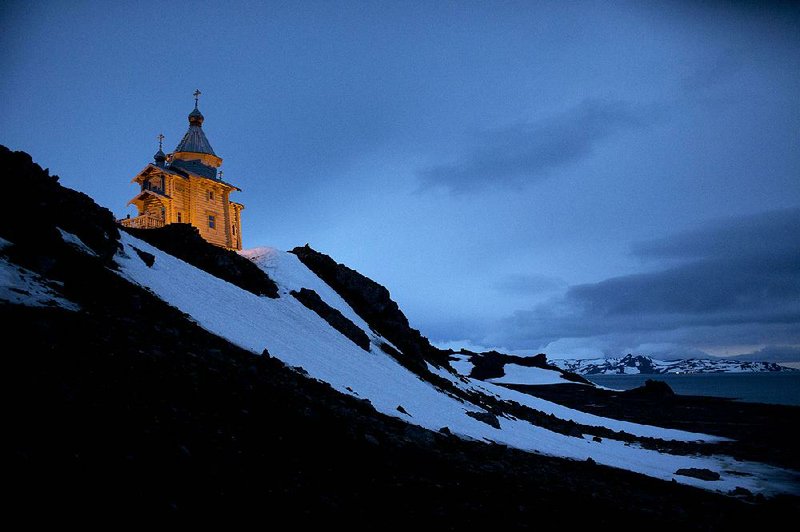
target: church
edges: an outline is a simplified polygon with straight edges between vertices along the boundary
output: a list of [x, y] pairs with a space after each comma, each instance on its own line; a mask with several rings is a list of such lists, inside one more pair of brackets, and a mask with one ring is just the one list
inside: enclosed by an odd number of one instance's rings
[[158, 136], [159, 148], [154, 157], [154, 162], [149, 164], [130, 181], [139, 185], [141, 190], [127, 203], [137, 207], [138, 215], [120, 220], [122, 226], [134, 228], [156, 228], [175, 223], [191, 224], [198, 229], [201, 236], [210, 243], [232, 250], [242, 249], [241, 228], [241, 212], [245, 206], [229, 199], [231, 193], [241, 189], [223, 180], [223, 172], [219, 168], [223, 161], [213, 150], [203, 130], [204, 117], [198, 108], [199, 90], [194, 93], [196, 106], [188, 116], [189, 128], [172, 154], [165, 154], [162, 150], [163, 135]]

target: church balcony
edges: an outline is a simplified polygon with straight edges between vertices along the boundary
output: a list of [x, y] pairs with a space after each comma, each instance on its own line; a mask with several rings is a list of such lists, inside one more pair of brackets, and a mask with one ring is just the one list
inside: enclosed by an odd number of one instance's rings
[[125, 218], [118, 221], [123, 227], [143, 229], [159, 228], [164, 226], [165, 224], [163, 219], [150, 216], [145, 214], [131, 218]]

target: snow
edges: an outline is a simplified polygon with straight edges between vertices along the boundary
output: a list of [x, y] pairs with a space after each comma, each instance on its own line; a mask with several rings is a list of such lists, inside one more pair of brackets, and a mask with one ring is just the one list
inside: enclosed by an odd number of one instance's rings
[[[15, 304], [43, 307], [50, 306], [58, 306], [71, 311], [77, 311], [80, 307], [75, 303], [65, 298], [48, 285], [48, 281], [36, 273], [11, 263], [4, 257], [0, 257], [0, 300]], [[7, 247], [9, 241], [4, 240], [0, 243], [1, 247]], [[55, 284], [51, 280], [49, 284]]]
[[498, 383], [513, 384], [540, 385], [568, 383], [570, 381], [563, 379], [560, 372], [536, 367], [528, 367], [516, 364], [510, 363], [504, 365], [503, 370], [505, 375], [501, 377], [488, 379], [488, 382]]
[[88, 255], [97, 257], [97, 254], [82, 241], [79, 237], [60, 228], [57, 228], [61, 235], [63, 240], [67, 243], [75, 247], [79, 250]]
[[[791, 484], [776, 468], [749, 462], [739, 462], [725, 456], [682, 456], [666, 454], [607, 438], [600, 442], [559, 434], [513, 417], [498, 417], [501, 428], [497, 429], [466, 415], [467, 411], [484, 412], [480, 406], [454, 398], [401, 366], [375, 346], [385, 340], [373, 332], [342, 298], [304, 266], [295, 255], [266, 248], [242, 252], [277, 281], [281, 295], [278, 299], [257, 296], [189, 265], [123, 232], [121, 239], [124, 250], [115, 257], [120, 275], [150, 290], [163, 300], [191, 316], [201, 327], [257, 354], [265, 350], [288, 365], [304, 367], [310, 377], [326, 382], [341, 392], [369, 400], [377, 411], [435, 431], [446, 426], [455, 434], [477, 440], [495, 441], [524, 450], [583, 461], [590, 457], [598, 463], [637, 472], [657, 478], [726, 491], [741, 486], [753, 492], [785, 492]], [[668, 438], [714, 441], [714, 437], [656, 428], [593, 416], [530, 397], [490, 383], [481, 383], [455, 375], [445, 370], [433, 368], [457, 385], [512, 400], [583, 423], [625, 428], [626, 432], [657, 435]], [[303, 287], [315, 290], [326, 303], [341, 312], [369, 334], [372, 343], [370, 352], [365, 352], [288, 294]], [[706, 468], [720, 473], [721, 480], [711, 483], [694, 478], [673, 475], [678, 468]], [[133, 250], [132, 246], [155, 255], [155, 263], [149, 268]], [[399, 414], [397, 406], [402, 406], [410, 415]]]
[[457, 353], [450, 356], [450, 365], [455, 369], [458, 374], [465, 376], [469, 376], [473, 370], [474, 366], [470, 361], [470, 355]]
[[536, 397], [485, 381], [454, 376], [446, 370], [437, 368], [429, 365], [429, 369], [439, 376], [449, 380], [455, 384], [470, 390], [490, 395], [502, 400], [513, 401], [546, 414], [552, 414], [560, 419], [573, 421], [580, 424], [590, 426], [603, 427], [616, 431], [623, 431], [636, 436], [671, 440], [705, 442], [714, 442], [727, 441], [727, 438], [633, 423], [599, 416], [576, 410]]
[[291, 290], [298, 291], [302, 288], [312, 289], [330, 306], [337, 310], [365, 332], [370, 334], [371, 330], [369, 326], [346, 302], [340, 295], [311, 271], [293, 254], [279, 251], [273, 248], [261, 247], [243, 251], [239, 254], [255, 263], [273, 279], [280, 277], [281, 296], [288, 295]]

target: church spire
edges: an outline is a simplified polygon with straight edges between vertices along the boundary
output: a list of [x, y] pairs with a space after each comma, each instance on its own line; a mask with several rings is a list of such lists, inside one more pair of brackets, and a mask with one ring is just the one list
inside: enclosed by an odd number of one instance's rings
[[154, 156], [155, 164], [160, 167], [164, 167], [166, 159], [166, 155], [163, 151], [162, 143], [164, 139], [164, 135], [160, 133], [156, 138], [157, 138], [159, 144], [159, 148]]
[[222, 164], [222, 159], [216, 155], [209, 142], [202, 127], [204, 121], [204, 117], [198, 108], [199, 100], [201, 93], [199, 89], [194, 91], [195, 107], [188, 116], [189, 127], [171, 156], [170, 161], [172, 165], [183, 164], [178, 161], [198, 161], [205, 166], [205, 172], [212, 178], [216, 178], [216, 169]]
[[195, 106], [193, 111], [188, 115], [190, 126], [195, 125], [201, 127], [204, 120], [203, 114], [199, 111], [198, 106], [199, 96], [203, 93], [198, 89], [196, 89], [193, 94], [195, 101]]

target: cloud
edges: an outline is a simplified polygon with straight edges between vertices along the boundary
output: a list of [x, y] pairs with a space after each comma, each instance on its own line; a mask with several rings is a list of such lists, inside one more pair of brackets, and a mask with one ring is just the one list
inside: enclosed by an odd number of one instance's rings
[[586, 100], [580, 104], [561, 114], [531, 123], [521, 123], [484, 132], [480, 135], [477, 143], [457, 161], [428, 168], [420, 172], [422, 188], [443, 187], [454, 193], [463, 193], [489, 187], [521, 187], [533, 181], [544, 178], [553, 169], [571, 164], [589, 155], [598, 143], [618, 132], [646, 126], [654, 121], [662, 112], [656, 106], [638, 107], [625, 102], [605, 100]]
[[800, 345], [769, 345], [759, 350], [749, 353], [725, 358], [731, 358], [739, 360], [756, 361], [781, 362], [795, 362], [800, 361]]
[[800, 208], [791, 208], [714, 221], [702, 228], [684, 232], [664, 238], [635, 243], [632, 247], [633, 253], [640, 258], [649, 259], [689, 259], [718, 258], [725, 259], [749, 256], [763, 257], [784, 255], [800, 247]]
[[634, 245], [634, 254], [671, 261], [671, 265], [659, 271], [616, 277], [596, 283], [572, 286], [562, 296], [528, 310], [520, 310], [502, 322], [498, 336], [486, 340], [490, 342], [536, 349], [563, 338], [601, 338], [604, 345], [616, 347], [662, 342], [692, 348], [705, 345], [785, 343], [800, 345], [800, 209], [789, 209], [715, 222], [705, 229]]
[[492, 286], [495, 290], [502, 293], [518, 295], [540, 295], [565, 289], [567, 285], [563, 279], [543, 275], [529, 274], [516, 274], [504, 277]]
[[732, 50], [728, 50], [695, 70], [683, 79], [681, 85], [685, 93], [694, 93], [709, 89], [730, 79], [743, 69], [744, 64], [741, 55]]

